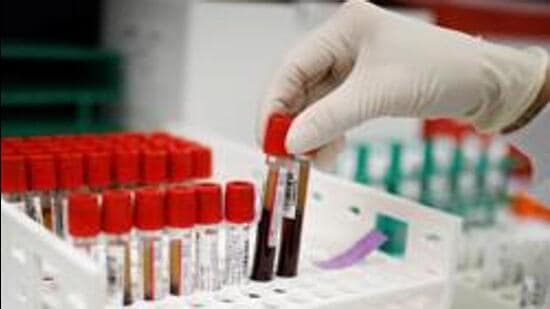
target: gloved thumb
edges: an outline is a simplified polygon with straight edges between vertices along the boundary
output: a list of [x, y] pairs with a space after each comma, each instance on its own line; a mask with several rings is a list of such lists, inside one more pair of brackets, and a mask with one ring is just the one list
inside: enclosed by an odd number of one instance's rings
[[332, 141], [339, 136], [343, 135], [347, 130], [361, 124], [365, 119], [365, 114], [361, 106], [362, 98], [358, 87], [361, 87], [354, 76], [353, 71], [344, 82], [333, 91], [316, 102], [311, 104], [295, 118], [287, 136], [286, 145], [289, 152], [294, 153], [304, 153], [318, 148]]
[[400, 68], [389, 65], [380, 68], [358, 63], [343, 83], [333, 91], [316, 102], [312, 103], [296, 117], [287, 136], [286, 145], [290, 153], [304, 153], [318, 148], [328, 143], [349, 130], [370, 119], [385, 116], [402, 116], [413, 117], [418, 116], [415, 110], [419, 104], [416, 99], [418, 96], [413, 87], [410, 76]]

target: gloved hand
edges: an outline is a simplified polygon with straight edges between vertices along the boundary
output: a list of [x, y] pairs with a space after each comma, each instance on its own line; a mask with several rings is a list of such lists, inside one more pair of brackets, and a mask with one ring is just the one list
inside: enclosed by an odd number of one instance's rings
[[293, 153], [301, 153], [321, 147], [317, 157], [322, 161], [330, 161], [341, 144], [343, 133], [369, 119], [384, 116], [417, 117], [448, 117], [466, 120], [484, 132], [495, 132], [516, 120], [535, 99], [544, 82], [548, 58], [547, 52], [539, 48], [519, 50], [490, 43], [468, 35], [410, 19], [385, 10], [364, 1], [354, 0], [345, 3], [333, 17], [288, 54], [287, 58], [268, 91], [266, 102], [260, 121], [259, 135], [263, 136], [266, 119], [272, 112], [284, 112], [297, 115], [286, 140], [288, 150]]

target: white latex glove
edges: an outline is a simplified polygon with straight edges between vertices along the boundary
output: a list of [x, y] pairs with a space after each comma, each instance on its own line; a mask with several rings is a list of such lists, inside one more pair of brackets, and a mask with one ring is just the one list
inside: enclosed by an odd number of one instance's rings
[[301, 153], [321, 147], [317, 157], [322, 161], [330, 161], [341, 144], [343, 133], [369, 119], [384, 116], [417, 117], [421, 118], [438, 117], [458, 118], [469, 122], [485, 132], [495, 132], [516, 120], [535, 99], [544, 82], [548, 56], [546, 52], [539, 48], [519, 50], [490, 43], [468, 35], [410, 19], [363, 1], [355, 0], [345, 3], [333, 17], [288, 54], [287, 58], [268, 91], [267, 106], [263, 108], [259, 133], [262, 137], [267, 116], [275, 111], [298, 114], [287, 137], [287, 148], [292, 153]]

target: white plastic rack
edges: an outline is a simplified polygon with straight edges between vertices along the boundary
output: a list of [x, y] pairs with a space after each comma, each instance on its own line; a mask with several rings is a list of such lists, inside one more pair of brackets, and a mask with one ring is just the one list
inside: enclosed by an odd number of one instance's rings
[[[253, 283], [240, 287], [228, 287], [216, 293], [199, 293], [187, 298], [170, 297], [160, 302], [134, 304], [132, 308], [369, 308], [449, 308], [456, 265], [456, 246], [461, 230], [460, 219], [394, 196], [321, 173], [312, 172], [309, 197], [304, 226], [302, 257], [298, 277], [290, 279], [279, 278], [269, 283]], [[93, 309], [106, 307], [104, 270], [85, 256], [14, 209], [1, 205], [2, 304], [3, 308], [40, 308]], [[316, 267], [314, 262], [326, 259], [343, 251], [375, 226], [377, 215], [390, 216], [407, 224], [405, 253], [398, 259], [377, 251], [364, 261], [347, 269], [326, 271]], [[215, 170], [214, 179], [221, 181], [238, 178], [261, 181], [265, 169], [263, 156], [259, 152], [215, 138], [193, 134], [193, 130], [185, 130], [185, 134], [212, 146]], [[44, 269], [55, 279], [44, 289], [43, 279]]]

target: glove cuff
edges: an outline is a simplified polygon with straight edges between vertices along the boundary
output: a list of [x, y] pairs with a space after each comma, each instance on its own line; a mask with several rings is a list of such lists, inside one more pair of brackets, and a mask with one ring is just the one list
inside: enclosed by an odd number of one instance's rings
[[[473, 120], [474, 126], [479, 130], [486, 133], [496, 133], [505, 130], [509, 131], [517, 129], [527, 123], [537, 115], [547, 103], [537, 101], [537, 97], [544, 85], [546, 78], [548, 66], [548, 55], [546, 51], [541, 48], [536, 47], [532, 47], [523, 51], [523, 60], [518, 63], [516, 68], [495, 74], [497, 76], [503, 77], [499, 82], [501, 91], [500, 99], [489, 104], [495, 104], [495, 108], [488, 108], [493, 111]], [[501, 63], [502, 67], [507, 67], [506, 63]]]

